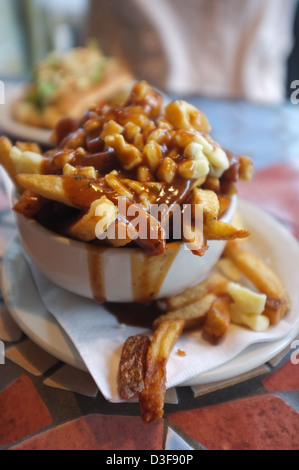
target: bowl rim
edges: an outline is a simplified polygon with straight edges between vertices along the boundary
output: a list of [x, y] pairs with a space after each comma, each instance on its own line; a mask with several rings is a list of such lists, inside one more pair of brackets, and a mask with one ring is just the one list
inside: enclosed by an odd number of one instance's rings
[[[56, 242], [64, 244], [68, 246], [73, 246], [74, 249], [86, 249], [86, 247], [94, 246], [96, 247], [98, 246], [91, 243], [73, 239], [64, 235], [58, 233], [44, 226], [40, 223], [34, 219], [26, 217], [22, 214], [15, 211], [14, 212], [17, 222], [18, 233], [19, 229], [18, 219], [24, 220], [22, 222], [31, 226], [30, 228], [46, 236], [49, 236]], [[121, 252], [126, 252], [130, 253], [134, 252], [139, 253], [146, 253], [141, 247], [115, 247], [111, 246], [101, 245], [100, 248], [104, 251], [112, 251], [117, 250], [118, 253], [121, 248]], [[237, 194], [232, 194], [231, 199], [229, 206], [219, 220], [224, 221], [234, 215], [237, 205]], [[170, 249], [179, 244], [183, 247], [185, 242], [179, 240], [166, 243], [166, 249]], [[13, 198], [13, 202], [17, 201], [16, 193], [14, 193]]]

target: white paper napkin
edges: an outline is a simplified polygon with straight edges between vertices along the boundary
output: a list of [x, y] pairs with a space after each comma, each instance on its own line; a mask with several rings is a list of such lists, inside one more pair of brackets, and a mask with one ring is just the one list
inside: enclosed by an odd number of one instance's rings
[[[119, 402], [117, 380], [119, 362], [122, 347], [125, 341], [129, 336], [141, 333], [153, 334], [150, 330], [121, 324], [115, 316], [107, 311], [104, 306], [66, 291], [50, 282], [30, 261], [30, 267], [39, 293], [47, 309], [54, 317], [73, 342], [86, 366], [105, 398], [112, 402]], [[213, 345], [205, 339], [200, 331], [184, 333], [175, 346], [170, 356], [167, 366], [167, 388], [175, 386], [222, 365], [232, 359], [250, 345], [259, 342], [278, 340], [289, 334], [292, 329], [292, 322], [282, 319], [277, 326], [271, 327], [264, 333], [258, 333], [232, 324], [223, 341], [217, 345]], [[177, 353], [178, 348], [187, 354], [183, 357]]]

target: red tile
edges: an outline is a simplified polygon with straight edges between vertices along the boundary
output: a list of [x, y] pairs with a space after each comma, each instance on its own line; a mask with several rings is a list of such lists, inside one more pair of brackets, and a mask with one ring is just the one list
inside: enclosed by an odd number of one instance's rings
[[16, 450], [162, 450], [163, 436], [163, 421], [161, 420], [152, 424], [142, 424], [140, 417], [133, 417], [105, 415], [91, 415], [79, 418], [44, 432], [12, 448]]
[[274, 372], [266, 376], [262, 381], [262, 383], [267, 390], [271, 392], [276, 391], [292, 391], [299, 390], [299, 364], [293, 364], [289, 360], [287, 363], [278, 369]]
[[176, 413], [167, 416], [170, 420], [190, 436], [208, 449], [215, 450], [299, 450], [299, 414], [279, 397], [270, 394], [243, 399], [204, 408]]
[[47, 408], [38, 393], [29, 377], [25, 375], [22, 375], [3, 391], [1, 392], [0, 397], [0, 445], [6, 445], [10, 444], [36, 432], [52, 423], [52, 418]]
[[242, 182], [238, 182], [238, 194], [243, 197], [257, 204], [261, 207], [271, 212], [284, 222], [286, 226], [293, 230], [294, 235], [299, 238], [299, 228], [298, 219], [299, 211], [298, 207], [299, 189], [298, 179], [299, 175], [299, 169], [294, 166], [282, 164], [276, 164], [278, 165], [268, 166], [255, 172], [254, 177], [250, 184]]

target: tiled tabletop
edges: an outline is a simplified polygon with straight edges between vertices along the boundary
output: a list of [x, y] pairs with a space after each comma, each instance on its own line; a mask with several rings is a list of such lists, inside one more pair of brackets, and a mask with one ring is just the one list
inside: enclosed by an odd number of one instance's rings
[[[229, 380], [195, 387], [180, 387], [167, 391], [164, 418], [152, 424], [143, 424], [139, 417], [139, 405], [135, 403], [112, 404], [106, 401], [89, 375], [63, 363], [42, 350], [28, 338], [13, 321], [2, 300], [0, 300], [0, 340], [4, 341], [6, 350], [5, 364], [0, 364], [0, 449], [44, 449], [169, 450], [233, 449], [253, 450], [270, 449], [299, 450], [299, 365], [291, 361], [292, 350], [290, 346], [268, 362], [253, 370]], [[258, 170], [251, 185], [239, 185], [239, 191], [242, 196], [255, 202], [274, 215], [299, 238], [299, 164], [296, 159], [299, 155], [299, 107], [288, 104], [282, 107], [251, 105], [244, 103], [219, 102], [202, 99], [192, 99], [193, 103], [199, 106], [208, 115], [212, 124], [214, 138], [231, 150], [252, 156]], [[2, 257], [15, 232], [14, 222], [5, 193], [0, 191], [0, 256]]]

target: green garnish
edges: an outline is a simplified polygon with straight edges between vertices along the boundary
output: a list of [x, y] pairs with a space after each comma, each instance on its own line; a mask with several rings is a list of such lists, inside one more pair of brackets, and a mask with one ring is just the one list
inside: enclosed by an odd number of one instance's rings
[[37, 83], [37, 86], [38, 98], [41, 106], [45, 106], [57, 88], [56, 84], [50, 81], [49, 81], [42, 80]]

